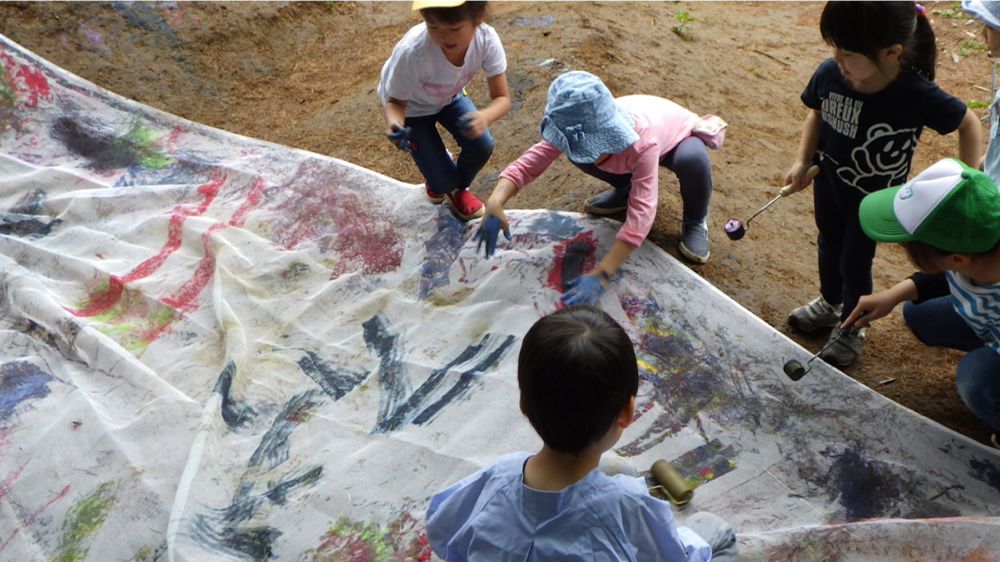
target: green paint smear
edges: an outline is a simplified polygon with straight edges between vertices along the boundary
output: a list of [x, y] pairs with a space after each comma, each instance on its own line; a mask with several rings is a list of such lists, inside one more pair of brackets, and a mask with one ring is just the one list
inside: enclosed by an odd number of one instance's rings
[[159, 553], [153, 548], [147, 545], [143, 545], [136, 553], [133, 557], [128, 560], [128, 562], [154, 562], [160, 558], [161, 553]]
[[131, 130], [120, 140], [129, 146], [136, 152], [137, 158], [147, 169], [156, 170], [163, 168], [173, 162], [173, 159], [153, 146], [160, 136], [157, 130], [142, 125], [136, 121]]
[[[133, 353], [144, 351], [152, 340], [180, 318], [179, 313], [171, 307], [146, 296], [141, 291], [133, 290], [126, 285], [119, 300], [107, 312], [90, 317], [95, 329], [112, 338], [125, 349]], [[98, 291], [107, 291], [106, 283], [96, 289]]]
[[90, 547], [84, 544], [85, 540], [97, 530], [104, 522], [114, 498], [110, 491], [115, 481], [110, 481], [102, 484], [93, 491], [76, 502], [70, 508], [63, 523], [63, 532], [59, 539], [59, 545], [56, 555], [52, 558], [52, 562], [75, 562], [85, 559]]

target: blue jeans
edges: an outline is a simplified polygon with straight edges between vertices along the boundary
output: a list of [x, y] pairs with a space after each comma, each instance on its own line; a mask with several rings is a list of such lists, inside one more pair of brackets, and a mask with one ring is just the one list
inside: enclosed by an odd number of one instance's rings
[[[683, 140], [660, 160], [660, 166], [665, 167], [672, 171], [678, 178], [683, 205], [683, 222], [688, 223], [699, 223], [707, 216], [709, 203], [713, 188], [710, 164], [706, 146], [700, 138], [692, 136]], [[571, 161], [575, 166], [589, 175], [607, 183], [617, 190], [630, 190], [632, 174], [616, 174], [604, 171], [593, 164], [583, 164]]]
[[903, 306], [904, 319], [916, 337], [925, 345], [946, 347], [968, 352], [959, 362], [956, 368], [956, 383], [960, 396], [972, 412], [995, 429], [1000, 430], [1000, 354], [986, 344], [955, 310], [950, 296], [926, 300], [918, 305], [908, 301]]
[[[466, 138], [459, 125], [459, 119], [465, 114], [477, 110], [467, 95], [462, 95], [435, 115], [405, 118], [404, 126], [411, 128], [409, 139], [413, 145], [412, 156], [431, 191], [443, 195], [455, 190], [469, 187], [476, 176], [492, 155], [494, 143], [491, 135], [487, 129], [476, 139]], [[457, 162], [452, 160], [436, 127], [438, 122], [452, 135], [461, 149]]]

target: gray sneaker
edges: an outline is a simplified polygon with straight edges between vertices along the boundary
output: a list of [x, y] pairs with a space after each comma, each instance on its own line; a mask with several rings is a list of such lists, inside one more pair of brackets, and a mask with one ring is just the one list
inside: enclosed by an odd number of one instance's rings
[[792, 310], [787, 322], [793, 327], [806, 332], [811, 332], [821, 328], [827, 328], [837, 326], [841, 323], [842, 305], [831, 306], [821, 295], [807, 304]]
[[[838, 367], [846, 367], [852, 364], [860, 355], [862, 351], [865, 336], [864, 329], [852, 328], [849, 332], [828, 348], [819, 357], [831, 365]], [[839, 328], [834, 328], [831, 333], [828, 343], [837, 338], [840, 334]]]
[[685, 257], [697, 263], [702, 264], [706, 263], [710, 256], [709, 246], [707, 234], [707, 228], [704, 221], [697, 223], [683, 223], [681, 230], [681, 241], [679, 244], [679, 251]]
[[610, 215], [627, 209], [627, 203], [629, 196], [630, 189], [609, 189], [586, 200], [584, 204], [584, 212], [597, 215]]

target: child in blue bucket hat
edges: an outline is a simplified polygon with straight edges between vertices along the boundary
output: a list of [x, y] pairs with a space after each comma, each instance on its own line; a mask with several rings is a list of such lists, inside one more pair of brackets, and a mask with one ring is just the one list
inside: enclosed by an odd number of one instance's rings
[[[958, 363], [955, 375], [959, 394], [968, 407], [995, 431], [1000, 431], [1000, 331], [1000, 191], [988, 175], [967, 166], [957, 159], [945, 159], [934, 164], [903, 185], [874, 192], [861, 200], [858, 219], [866, 235], [877, 241], [901, 243], [911, 261], [920, 271], [886, 290], [862, 297], [840, 327], [867, 327], [872, 321], [885, 316], [902, 302], [904, 319], [917, 338], [926, 345], [947, 347], [968, 352]], [[1000, 449], [995, 433], [991, 440]]]
[[608, 215], [626, 210], [626, 218], [611, 249], [592, 270], [572, 282], [562, 297], [565, 304], [596, 303], [618, 268], [649, 233], [657, 210], [659, 166], [667, 167], [678, 176], [683, 204], [683, 220], [679, 252], [696, 263], [706, 263], [710, 254], [705, 222], [712, 190], [711, 172], [707, 149], [720, 147], [724, 138], [726, 123], [714, 116], [701, 117], [669, 100], [649, 95], [633, 95], [615, 98], [598, 76], [582, 71], [571, 71], [560, 76], [550, 85], [545, 112], [539, 129], [542, 139], [504, 170], [486, 206], [485, 215], [477, 236], [488, 258], [495, 251], [498, 234], [502, 228], [507, 239], [511, 239], [504, 209], [507, 200], [540, 175], [562, 154], [585, 173], [610, 184], [611, 188], [586, 200], [584, 210], [595, 215]]
[[[963, 0], [961, 9], [983, 22], [982, 34], [988, 51], [991, 57], [1000, 56], [1000, 2], [996, 1], [971, 0]], [[997, 106], [1000, 102], [1000, 93], [995, 92], [989, 108], [990, 125], [989, 132], [989, 145], [980, 166], [995, 182], [1000, 180], [1000, 142], [994, 142], [1000, 135], [998, 126], [1000, 111]]]

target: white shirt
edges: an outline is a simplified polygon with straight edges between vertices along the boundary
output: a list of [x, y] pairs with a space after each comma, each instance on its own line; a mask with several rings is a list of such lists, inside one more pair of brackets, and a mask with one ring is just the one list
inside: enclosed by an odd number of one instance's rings
[[441, 48], [432, 42], [427, 32], [425, 22], [410, 29], [396, 45], [381, 71], [377, 93], [384, 106], [390, 97], [407, 101], [405, 117], [418, 117], [436, 114], [456, 99], [481, 67], [488, 79], [506, 72], [505, 52], [495, 29], [484, 23], [477, 26], [461, 67], [457, 67], [447, 60]]

